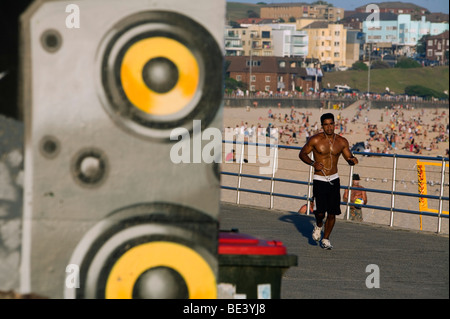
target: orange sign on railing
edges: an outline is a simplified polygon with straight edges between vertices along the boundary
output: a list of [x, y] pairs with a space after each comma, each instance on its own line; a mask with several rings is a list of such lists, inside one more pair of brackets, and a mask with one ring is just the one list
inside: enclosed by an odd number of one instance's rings
[[[418, 190], [420, 195], [427, 195], [427, 187], [426, 170], [425, 168], [427, 165], [432, 166], [442, 166], [442, 163], [425, 162], [421, 162], [420, 160], [417, 161], [418, 183]], [[419, 210], [421, 211], [437, 213], [440, 212], [436, 209], [432, 209], [428, 207], [428, 200], [427, 198], [419, 197]], [[442, 211], [442, 214], [447, 214], [448, 216], [449, 212], [447, 211]], [[448, 163], [446, 166], [448, 167]]]

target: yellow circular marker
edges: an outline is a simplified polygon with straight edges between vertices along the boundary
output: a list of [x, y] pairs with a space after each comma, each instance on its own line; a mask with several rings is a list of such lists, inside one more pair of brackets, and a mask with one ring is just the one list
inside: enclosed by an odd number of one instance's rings
[[180, 274], [183, 278], [187, 286], [190, 299], [217, 299], [216, 280], [214, 274], [209, 265], [202, 256], [192, 249], [181, 244], [170, 242], [150, 242], [133, 247], [120, 257], [114, 265], [109, 275], [106, 283], [105, 296], [108, 299], [129, 299], [133, 298], [133, 289], [135, 284], [143, 273], [152, 268], [161, 267], [171, 268]]
[[[124, 92], [131, 103], [140, 110], [148, 114], [158, 116], [171, 115], [178, 112], [188, 105], [193, 98], [197, 90], [199, 83], [199, 66], [195, 57], [189, 49], [181, 43], [173, 39], [162, 37], [154, 37], [141, 40], [131, 45], [124, 55], [120, 69], [121, 82]], [[158, 82], [163, 82], [163, 89], [159, 90]], [[146, 78], [147, 73], [152, 74]], [[165, 73], [164, 70], [170, 70]]]

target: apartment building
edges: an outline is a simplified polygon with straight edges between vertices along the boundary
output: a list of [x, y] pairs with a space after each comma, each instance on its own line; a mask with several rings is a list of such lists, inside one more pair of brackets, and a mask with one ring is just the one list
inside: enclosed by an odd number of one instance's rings
[[239, 32], [235, 32], [236, 29], [231, 28], [230, 26], [226, 26], [224, 30], [225, 30], [224, 38], [225, 42], [225, 55], [228, 56], [242, 56], [244, 53], [241, 36]]
[[239, 28], [234, 28], [230, 30], [234, 37], [241, 39], [242, 51], [239, 55], [243, 55], [250, 56], [248, 55], [259, 56], [273, 56], [274, 54], [273, 40], [272, 31], [272, 27], [268, 25], [248, 25], [247, 27]]
[[347, 31], [342, 24], [329, 23], [325, 21], [316, 21], [306, 25], [303, 25], [301, 20], [297, 22], [303, 26], [302, 30], [307, 32], [309, 41], [308, 42], [308, 58], [316, 58], [323, 64], [335, 64], [335, 66], [352, 66], [347, 64], [346, 55]]
[[260, 12], [261, 18], [276, 19], [282, 19], [286, 22], [288, 22], [292, 19], [294, 20], [300, 18], [309, 18], [322, 19], [334, 22], [338, 21], [344, 17], [345, 10], [342, 8], [337, 8], [332, 6], [326, 5], [316, 5], [305, 3], [280, 3], [276, 4], [271, 4], [261, 7]]
[[307, 32], [303, 31], [296, 31], [296, 24], [271, 24], [269, 25], [272, 29], [273, 33], [274, 56], [287, 57], [299, 57], [306, 58], [308, 54], [308, 36]]
[[449, 30], [437, 35], [427, 37], [426, 42], [426, 59], [436, 61], [442, 63], [448, 62], [449, 42]]
[[352, 66], [356, 62], [363, 59], [364, 55], [364, 49], [365, 41], [364, 43], [365, 34], [358, 30], [347, 30], [346, 54], [346, 66]]
[[306, 59], [283, 57], [268, 57], [230, 56], [225, 59], [230, 62], [226, 72], [229, 77], [247, 84], [250, 91], [253, 92], [263, 91], [268, 92], [277, 92], [294, 91], [300, 88], [304, 91], [316, 88], [318, 90], [321, 86], [322, 79], [323, 75], [321, 70], [313, 67], [319, 62]]
[[411, 15], [407, 14], [399, 14], [396, 20], [380, 20], [376, 26], [370, 21], [363, 21], [363, 31], [366, 35], [366, 43], [389, 43], [398, 47], [402, 47], [403, 54], [412, 54], [416, 45], [421, 38], [426, 35], [436, 35], [449, 30], [449, 25], [447, 22], [443, 23], [434, 23], [427, 21], [424, 15], [421, 20], [411, 20]]

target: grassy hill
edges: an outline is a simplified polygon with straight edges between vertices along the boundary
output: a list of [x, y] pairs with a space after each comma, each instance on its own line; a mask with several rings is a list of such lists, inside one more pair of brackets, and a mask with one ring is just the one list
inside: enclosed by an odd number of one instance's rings
[[[388, 86], [391, 91], [399, 94], [404, 93], [405, 86], [414, 85], [419, 85], [433, 89], [437, 91], [442, 92], [449, 89], [449, 66], [443, 66], [441, 67], [431, 67], [408, 69], [399, 69], [395, 68], [389, 69], [376, 69], [371, 71], [370, 91], [383, 93]], [[329, 82], [331, 87], [337, 84], [346, 84], [361, 91], [367, 91], [368, 77], [368, 71], [345, 71], [341, 72], [326, 72], [321, 82], [325, 88]]]
[[248, 17], [247, 13], [250, 9], [251, 10], [255, 12], [259, 15], [260, 15], [260, 5], [243, 3], [235, 2], [227, 2], [226, 4], [227, 20], [230, 21], [235, 21], [238, 19], [243, 19]]

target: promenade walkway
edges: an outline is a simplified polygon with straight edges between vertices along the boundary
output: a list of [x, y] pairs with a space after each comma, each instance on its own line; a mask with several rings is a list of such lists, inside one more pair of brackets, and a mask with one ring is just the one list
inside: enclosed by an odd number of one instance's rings
[[[363, 299], [384, 299], [449, 298], [449, 235], [439, 235], [432, 233], [393, 228], [372, 224], [352, 222], [338, 219], [330, 239], [334, 247], [333, 251], [323, 250], [311, 239], [314, 217], [286, 212], [232, 204], [221, 202], [220, 228], [224, 230], [236, 228], [242, 233], [265, 239], [281, 240], [287, 248], [288, 254], [298, 255], [298, 265], [287, 270], [282, 279], [281, 299], [310, 299], [323, 298], [346, 299], [354, 298]], [[366, 279], [374, 274], [373, 270], [365, 271], [368, 265], [378, 265], [380, 287], [368, 289], [366, 285]]]

